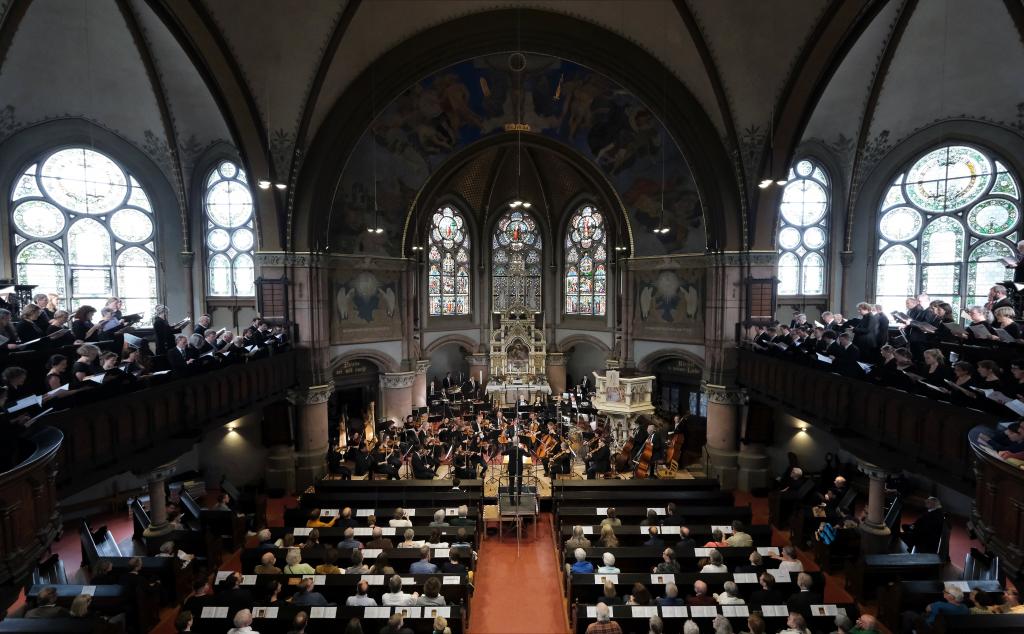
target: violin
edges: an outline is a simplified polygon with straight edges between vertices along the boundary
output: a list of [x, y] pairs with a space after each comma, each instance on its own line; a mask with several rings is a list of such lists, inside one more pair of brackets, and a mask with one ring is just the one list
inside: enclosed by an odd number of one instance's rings
[[599, 441], [597, 447], [589, 451], [586, 457], [587, 460], [590, 460], [593, 456], [595, 454], [599, 451], [605, 446], [604, 442], [599, 437], [595, 439]]

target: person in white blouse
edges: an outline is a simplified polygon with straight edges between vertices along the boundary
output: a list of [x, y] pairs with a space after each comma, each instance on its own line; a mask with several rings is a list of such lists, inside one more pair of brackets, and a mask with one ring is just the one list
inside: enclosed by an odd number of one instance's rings
[[392, 527], [399, 528], [412, 527], [412, 522], [408, 517], [405, 510], [400, 507], [395, 509], [394, 517], [389, 520], [389, 526]]
[[708, 563], [701, 568], [700, 573], [725, 573], [729, 571], [724, 563], [724, 559], [720, 551], [714, 549], [710, 551], [708, 558]]
[[796, 548], [792, 546], [787, 546], [782, 549], [781, 557], [774, 557], [781, 560], [778, 569], [792, 573], [795, 572], [801, 572], [804, 570], [802, 562], [798, 558]]
[[416, 592], [410, 594], [406, 593], [402, 590], [402, 579], [398, 574], [391, 576], [388, 582], [389, 592], [383, 594], [381, 602], [383, 606], [410, 606], [414, 605], [420, 594]]
[[234, 628], [228, 630], [228, 634], [260, 634], [253, 630], [251, 626], [253, 619], [251, 611], [248, 609], [242, 609], [236, 613], [233, 620]]
[[726, 581], [723, 585], [723, 593], [715, 593], [713, 596], [720, 605], [735, 605], [746, 604], [743, 598], [739, 596], [738, 588], [735, 582], [731, 581]]
[[597, 574], [616, 574], [620, 573], [620, 569], [615, 566], [615, 556], [609, 552], [605, 552], [602, 556], [603, 565], [598, 567]]

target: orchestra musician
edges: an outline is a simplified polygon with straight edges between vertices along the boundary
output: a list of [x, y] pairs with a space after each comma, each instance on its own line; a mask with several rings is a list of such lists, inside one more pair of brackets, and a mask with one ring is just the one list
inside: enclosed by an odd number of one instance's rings
[[389, 480], [399, 480], [399, 469], [401, 465], [401, 460], [398, 447], [392, 442], [386, 440], [375, 446], [373, 451], [371, 461], [374, 466], [373, 471], [386, 476]]
[[556, 479], [558, 474], [567, 474], [571, 473], [572, 454], [567, 441], [563, 440], [560, 446], [559, 451], [550, 458], [549, 467], [550, 476], [552, 480]]
[[433, 479], [436, 475], [436, 468], [432, 466], [427, 447], [422, 447], [412, 452], [412, 467], [415, 479]]
[[521, 443], [518, 434], [512, 437], [510, 445], [506, 452], [508, 459], [508, 471], [510, 487], [510, 496], [513, 504], [518, 504], [521, 495], [523, 471], [524, 467], [523, 460], [526, 454], [525, 449]]
[[586, 467], [587, 479], [595, 479], [599, 474], [607, 472], [611, 470], [611, 456], [609, 447], [602, 437], [597, 436], [597, 446], [590, 451], [585, 462]]
[[464, 397], [475, 400], [477, 396], [479, 385], [471, 374], [468, 380], [462, 385], [462, 390]]
[[450, 371], [446, 373], [444, 378], [442, 381], [442, 385], [446, 394], [450, 388], [453, 387], [453, 381], [451, 375]]

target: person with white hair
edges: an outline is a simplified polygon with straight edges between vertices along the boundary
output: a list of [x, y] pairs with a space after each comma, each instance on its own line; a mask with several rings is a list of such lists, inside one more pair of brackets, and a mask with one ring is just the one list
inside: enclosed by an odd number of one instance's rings
[[451, 525], [445, 520], [445, 512], [443, 509], [439, 509], [434, 512], [433, 521], [428, 525], [431, 527], [446, 527]]
[[649, 630], [648, 634], [664, 634], [664, 624], [660, 616], [655, 615], [650, 617], [648, 626]]
[[468, 506], [464, 504], [458, 507], [457, 513], [457, 517], [453, 518], [450, 524], [454, 526], [476, 526], [476, 521], [468, 517]]
[[917, 631], [930, 631], [939, 615], [969, 615], [970, 609], [964, 602], [964, 592], [958, 587], [947, 583], [944, 587], [942, 599], [933, 602], [925, 607], [924, 615], [911, 611], [907, 611], [902, 614], [902, 632], [906, 633]]
[[290, 548], [287, 553], [285, 558], [286, 564], [283, 569], [283, 574], [315, 574], [315, 569], [307, 563], [302, 562], [299, 548]]
[[708, 556], [708, 563], [701, 568], [700, 572], [704, 574], [728, 573], [727, 567], [724, 563], [724, 558], [721, 552], [716, 549], [712, 549]]
[[676, 606], [683, 605], [683, 601], [678, 595], [678, 586], [674, 583], [670, 582], [665, 585], [665, 596], [657, 598], [656, 601], [659, 606]]
[[799, 558], [795, 547], [790, 545], [782, 548], [781, 552], [781, 556], [773, 556], [773, 558], [779, 559], [780, 563], [778, 569], [792, 573], [803, 571], [803, 565]]
[[800, 613], [791, 611], [787, 619], [787, 628], [779, 631], [779, 634], [810, 634], [810, 631], [807, 627], [805, 618]]
[[726, 581], [723, 585], [723, 593], [715, 593], [713, 596], [719, 605], [738, 605], [745, 604], [744, 599], [739, 594], [737, 584], [733, 581]]
[[687, 619], [684, 623], [682, 630], [683, 634], [700, 634], [700, 629], [697, 623], [691, 619]]
[[234, 628], [228, 630], [228, 634], [260, 634], [253, 630], [251, 626], [253, 619], [252, 612], [248, 609], [242, 609], [237, 612], [233, 619]]
[[276, 558], [273, 552], [267, 551], [269, 552], [264, 552], [260, 559], [261, 563], [256, 566], [254, 571], [256, 575], [265, 574], [281, 574], [281, 568], [276, 566]]
[[259, 550], [272, 550], [277, 547], [275, 542], [272, 537], [272, 532], [267, 527], [262, 529], [257, 532], [257, 538], [259, 542]]
[[389, 578], [388, 583], [388, 588], [389, 592], [383, 594], [381, 604], [384, 606], [410, 606], [414, 605], [419, 596], [418, 591], [411, 594], [405, 593], [402, 589], [402, 577], [396, 574]]
[[575, 561], [570, 568], [570, 572], [574, 574], [594, 574], [594, 567], [592, 563], [586, 560], [587, 552], [582, 548], [577, 548], [574, 552]]
[[402, 527], [400, 528], [412, 527], [412, 522], [408, 517], [404, 509], [398, 506], [395, 511], [393, 518], [389, 520], [389, 526], [395, 528]]
[[586, 634], [622, 634], [621, 626], [617, 623], [611, 620], [611, 610], [609, 606], [603, 603], [598, 603], [596, 607], [596, 621], [587, 626]]
[[603, 565], [598, 568], [597, 573], [600, 574], [616, 574], [620, 573], [620, 569], [615, 566], [616, 558], [611, 552], [604, 552], [602, 555], [602, 561]]
[[714, 634], [733, 634], [734, 631], [728, 618], [722, 615], [718, 615], [714, 619], [712, 624], [714, 629]]

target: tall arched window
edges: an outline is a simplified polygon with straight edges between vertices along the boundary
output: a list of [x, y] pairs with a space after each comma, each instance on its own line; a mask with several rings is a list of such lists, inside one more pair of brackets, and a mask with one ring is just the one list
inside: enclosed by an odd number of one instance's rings
[[467, 315], [470, 310], [470, 265], [471, 243], [463, 215], [447, 204], [434, 213], [429, 234], [428, 267], [428, 291], [430, 316]]
[[824, 295], [826, 291], [825, 279], [828, 243], [828, 224], [831, 194], [830, 182], [824, 168], [813, 160], [804, 159], [797, 162], [795, 168], [790, 170], [789, 179], [784, 188], [780, 208], [779, 232], [777, 241], [779, 250], [778, 275], [780, 282], [778, 288], [778, 295]]
[[207, 176], [204, 200], [207, 258], [208, 290], [209, 296], [255, 296], [253, 248], [254, 244], [253, 201], [244, 170], [232, 161], [221, 161]]
[[14, 261], [18, 283], [37, 285], [37, 292], [56, 292], [61, 296], [63, 307], [73, 309], [85, 303], [100, 308], [109, 297], [116, 296], [123, 300], [126, 313], [141, 313], [147, 321], [157, 300], [157, 274], [155, 262], [155, 225], [151, 203], [140, 183], [123, 167], [106, 155], [92, 149], [73, 147], [48, 152], [27, 168], [15, 183], [11, 195], [11, 212]]
[[1020, 217], [1020, 193], [1016, 178], [987, 150], [967, 145], [950, 145], [930, 151], [917, 159], [893, 180], [880, 206], [878, 222], [878, 265], [876, 275], [876, 300], [887, 311], [904, 310], [904, 299], [920, 292], [927, 293], [931, 298], [949, 302], [957, 311], [969, 304], [985, 304], [990, 286], [1012, 277], [1012, 271], [1007, 271], [1002, 259], [1015, 253]]
[[492, 310], [500, 311], [516, 308], [539, 312], [542, 308], [542, 240], [535, 221], [528, 213], [513, 208], [504, 213], [498, 221], [492, 237]]
[[569, 221], [565, 241], [565, 314], [604, 316], [606, 312], [607, 254], [607, 239], [606, 224], [603, 215], [591, 205], [587, 204], [580, 208]]

